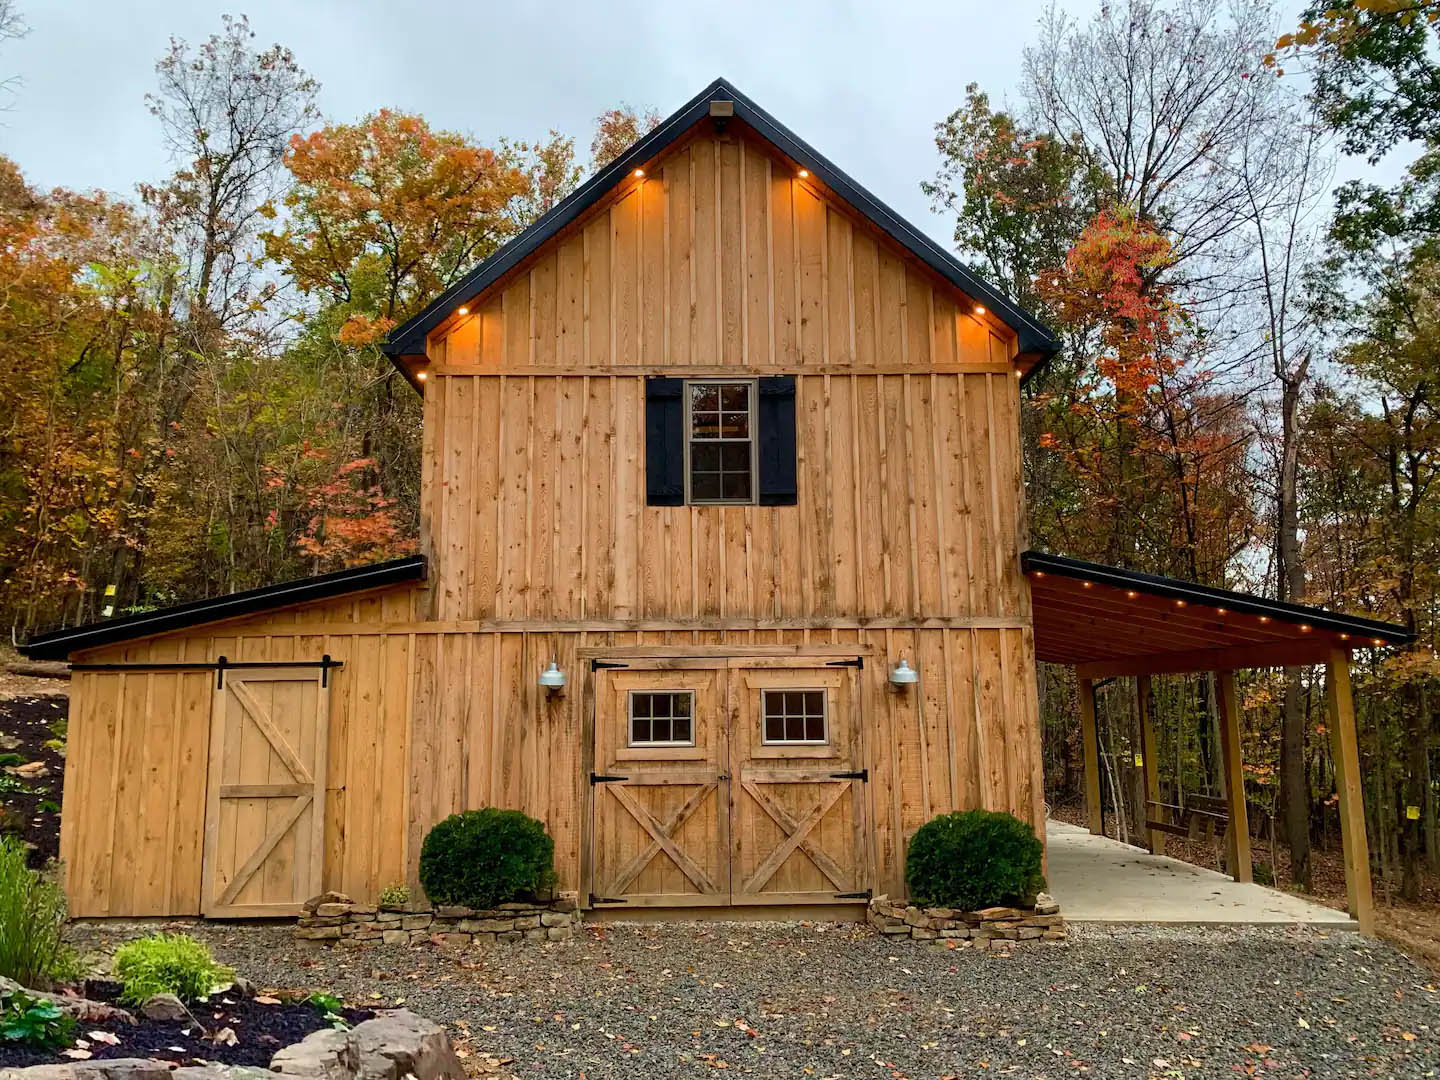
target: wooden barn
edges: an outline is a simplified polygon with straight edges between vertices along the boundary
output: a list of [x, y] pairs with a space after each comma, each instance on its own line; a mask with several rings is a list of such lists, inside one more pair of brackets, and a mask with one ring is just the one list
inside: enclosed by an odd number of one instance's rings
[[1085, 678], [1343, 659], [1352, 644], [1406, 639], [1396, 628], [1027, 552], [1019, 431], [1020, 383], [1057, 348], [1048, 332], [724, 80], [717, 81], [390, 337], [389, 354], [424, 399], [422, 555], [38, 636], [27, 652], [75, 664], [61, 846], [75, 916], [283, 916], [326, 887], [372, 902], [392, 882], [416, 887], [418, 852], [427, 829], [451, 812], [488, 805], [524, 809], [553, 833], [560, 881], [597, 909], [858, 905], [872, 893], [903, 894], [905, 842], [933, 814], [973, 806], [1007, 810], [1044, 832], [1036, 659], [1083, 665]]

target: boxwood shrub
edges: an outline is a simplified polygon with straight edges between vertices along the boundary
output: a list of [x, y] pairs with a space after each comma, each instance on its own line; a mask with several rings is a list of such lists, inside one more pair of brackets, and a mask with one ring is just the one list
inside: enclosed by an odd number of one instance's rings
[[906, 880], [912, 902], [922, 906], [975, 910], [998, 905], [1029, 904], [1045, 884], [1041, 871], [1042, 847], [1032, 828], [1006, 812], [971, 810], [937, 816], [920, 828], [911, 839], [907, 853]]
[[544, 825], [521, 811], [487, 808], [452, 815], [432, 828], [423, 842], [419, 865], [419, 880], [432, 903], [486, 909], [502, 903], [531, 898], [539, 891], [554, 886], [554, 844]]

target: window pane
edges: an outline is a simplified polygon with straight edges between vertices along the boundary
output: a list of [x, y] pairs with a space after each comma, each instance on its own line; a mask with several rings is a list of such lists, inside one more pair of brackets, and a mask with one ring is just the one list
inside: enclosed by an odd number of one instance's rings
[[691, 459], [694, 472], [716, 472], [720, 470], [722, 450], [727, 448], [715, 443], [693, 442]]
[[823, 715], [811, 715], [806, 717], [804, 738], [810, 741], [825, 741], [825, 728]]
[[785, 740], [784, 719], [780, 716], [767, 714], [765, 724], [765, 740], [771, 742], [780, 742]]
[[702, 383], [691, 383], [691, 411], [717, 411], [720, 407], [720, 400], [719, 389], [716, 384]]
[[748, 384], [726, 384], [721, 387], [721, 407], [726, 410], [748, 412], [748, 404], [749, 388]]
[[677, 716], [672, 722], [672, 737], [675, 742], [688, 743], [693, 741], [691, 730], [691, 718], [687, 715], [680, 716], [677, 711]]
[[749, 443], [727, 443], [716, 447], [720, 452], [720, 467], [727, 472], [743, 472], [748, 474], [750, 463], [751, 451]]
[[721, 415], [721, 437], [732, 439], [744, 439], [749, 437], [749, 414], [742, 412], [726, 412]]
[[807, 714], [823, 715], [824, 707], [824, 691], [812, 690], [803, 692], [803, 710]]
[[652, 720], [652, 742], [672, 742], [672, 723], [668, 717], [663, 718], [659, 717]]
[[721, 473], [697, 473], [692, 474], [691, 489], [691, 496], [693, 501], [715, 501], [722, 498]]
[[651, 720], [647, 717], [636, 716], [632, 718], [631, 743], [645, 743], [651, 741]]
[[724, 473], [722, 485], [723, 498], [730, 500], [746, 500], [750, 498], [751, 485], [749, 473]]
[[687, 693], [673, 695], [671, 699], [672, 711], [672, 716], [689, 718], [691, 714], [691, 695]]
[[787, 716], [785, 720], [786, 728], [786, 737], [787, 741], [802, 741], [804, 738], [804, 718], [797, 716]]
[[692, 435], [698, 439], [714, 439], [722, 436], [721, 421], [721, 414], [713, 412], [698, 412], [692, 415]]

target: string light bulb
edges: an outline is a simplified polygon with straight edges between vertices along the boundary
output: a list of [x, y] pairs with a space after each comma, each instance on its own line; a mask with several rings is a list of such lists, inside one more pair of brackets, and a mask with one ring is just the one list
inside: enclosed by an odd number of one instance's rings
[[638, 178], [642, 178], [646, 175], [643, 168], [636, 168], [632, 175]]
[[802, 168], [798, 170], [797, 176], [801, 179], [806, 179], [809, 175], [807, 170]]
[[417, 380], [424, 382], [427, 377], [427, 373], [423, 371], [420, 371], [416, 373]]
[[469, 311], [468, 307], [462, 306], [457, 309], [457, 314], [461, 316], [468, 315]]
[[976, 315], [986, 315], [986, 308], [982, 305], [976, 305], [975, 310]]

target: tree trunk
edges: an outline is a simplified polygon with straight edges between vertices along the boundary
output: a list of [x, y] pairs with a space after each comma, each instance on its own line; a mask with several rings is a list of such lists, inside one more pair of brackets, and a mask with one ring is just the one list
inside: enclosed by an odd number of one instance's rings
[[[1294, 667], [1286, 669], [1282, 720], [1278, 808], [1290, 854], [1292, 883], [1309, 892], [1313, 887], [1310, 855], [1309, 796], [1305, 767], [1306, 749], [1306, 721], [1302, 698], [1301, 672]], [[1308, 366], [1308, 357], [1292, 374], [1276, 367], [1281, 379], [1282, 432], [1277, 531], [1280, 600], [1292, 603], [1303, 603], [1307, 590], [1299, 539], [1298, 489], [1298, 456], [1299, 446], [1298, 413], [1301, 390]]]

